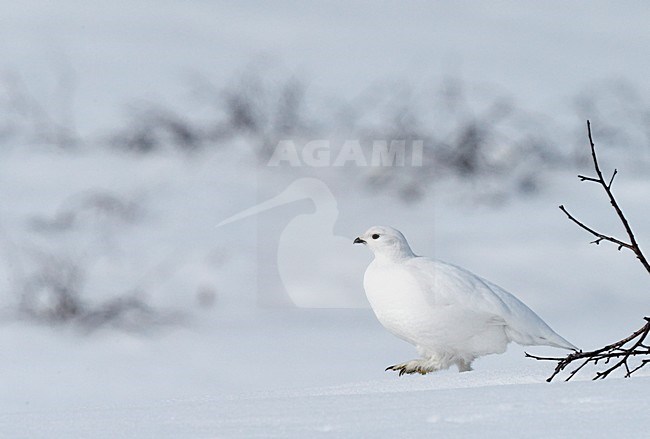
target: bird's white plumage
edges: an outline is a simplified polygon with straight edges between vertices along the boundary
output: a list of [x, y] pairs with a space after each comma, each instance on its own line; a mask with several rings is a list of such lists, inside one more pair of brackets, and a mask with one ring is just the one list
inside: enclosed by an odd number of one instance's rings
[[516, 297], [494, 284], [462, 268], [429, 258], [417, 256], [413, 253], [402, 233], [392, 227], [374, 226], [356, 239], [356, 243], [364, 243], [373, 251], [375, 258], [365, 271], [364, 286], [369, 301], [379, 321], [394, 335], [416, 346], [422, 358], [393, 366], [389, 368], [404, 373], [424, 373], [447, 368], [454, 364], [462, 371], [471, 370], [471, 363], [475, 358], [492, 353], [504, 353], [509, 342], [513, 341], [523, 345], [544, 345], [575, 350], [573, 345], [553, 331], [542, 319]]

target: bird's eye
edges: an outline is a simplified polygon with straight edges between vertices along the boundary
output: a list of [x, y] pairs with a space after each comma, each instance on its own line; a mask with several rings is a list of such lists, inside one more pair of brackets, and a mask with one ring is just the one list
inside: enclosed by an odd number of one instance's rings
[[381, 236], [378, 234], [373, 234], [372, 237], [372, 239], [376, 240], [377, 239]]

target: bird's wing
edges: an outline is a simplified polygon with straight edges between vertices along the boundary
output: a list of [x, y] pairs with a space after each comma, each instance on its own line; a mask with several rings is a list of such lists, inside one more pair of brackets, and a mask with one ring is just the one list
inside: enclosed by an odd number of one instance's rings
[[504, 326], [507, 334], [511, 340], [524, 345], [534, 345], [539, 344], [548, 345], [570, 349], [576, 349], [573, 345], [554, 332], [541, 318], [517, 298], [498, 286], [460, 267], [424, 257], [417, 257], [408, 262], [409, 268], [420, 283], [421, 288], [426, 291], [427, 299], [432, 306], [442, 306], [447, 305], [462, 306], [485, 315], [486, 320], [493, 324]]
[[524, 345], [548, 345], [560, 348], [578, 350], [575, 346], [555, 332], [555, 331], [531, 309], [513, 295], [502, 288], [486, 280], [481, 280], [492, 290], [494, 294], [499, 296], [509, 309], [508, 328], [509, 336], [512, 340]]
[[409, 261], [408, 265], [412, 275], [419, 282], [421, 290], [426, 291], [428, 302], [433, 306], [441, 306], [452, 305], [465, 307], [472, 310], [482, 312], [494, 320], [495, 324], [506, 324], [505, 318], [510, 312], [508, 307], [501, 297], [493, 292], [482, 279], [468, 271], [456, 266], [424, 257], [416, 257]]

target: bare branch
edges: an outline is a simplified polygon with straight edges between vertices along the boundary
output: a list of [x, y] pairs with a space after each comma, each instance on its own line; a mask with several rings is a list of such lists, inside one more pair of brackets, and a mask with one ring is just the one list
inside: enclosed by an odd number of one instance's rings
[[576, 369], [569, 373], [566, 382], [572, 378], [584, 367], [589, 363], [596, 365], [601, 361], [607, 364], [613, 359], [619, 359], [615, 363], [606, 370], [597, 372], [593, 379], [604, 379], [612, 372], [622, 366], [626, 371], [625, 377], [629, 377], [635, 372], [642, 368], [646, 364], [650, 362], [650, 359], [645, 359], [641, 361], [639, 365], [631, 369], [629, 363], [632, 357], [643, 355], [650, 355], [650, 349], [643, 343], [650, 332], [650, 318], [645, 317], [646, 322], [644, 326], [629, 336], [609, 345], [603, 347], [592, 351], [579, 351], [573, 352], [564, 357], [545, 357], [533, 355], [526, 353], [526, 357], [544, 361], [553, 361], [557, 363], [554, 373], [546, 380], [550, 382], [567, 367], [575, 361], [580, 360], [584, 360]]
[[[593, 380], [604, 379], [617, 369], [621, 368], [625, 370], [624, 377], [629, 377], [650, 362], [650, 358], [643, 359], [634, 367], [630, 367], [630, 361], [637, 356], [650, 356], [650, 345], [644, 342], [650, 333], [650, 317], [644, 317], [646, 322], [643, 327], [626, 337], [616, 342], [596, 350], [584, 352], [580, 351], [573, 352], [564, 357], [545, 357], [537, 356], [526, 353], [526, 357], [544, 361], [553, 361], [557, 363], [554, 372], [546, 381], [550, 382], [575, 361], [580, 361], [579, 366], [571, 371], [567, 376], [566, 381], [571, 379], [588, 364], [597, 365], [601, 362], [608, 366], [605, 370], [597, 371]], [[631, 250], [644, 267], [650, 274], [650, 264], [641, 250], [629, 223], [613, 194], [611, 188], [618, 171], [614, 170], [610, 179], [606, 183], [601, 170], [596, 153], [592, 135], [590, 122], [587, 121], [588, 134], [593, 162], [597, 177], [577, 175], [581, 181], [595, 182], [601, 185], [625, 230], [630, 242], [625, 242], [617, 238], [603, 234], [588, 226], [570, 214], [563, 205], [559, 207], [571, 221], [587, 232], [596, 237], [591, 243], [598, 245], [604, 240], [616, 244], [619, 251], [624, 248]]]
[[617, 174], [617, 169], [614, 169], [614, 171], [607, 186], [608, 190], [609, 188], [610, 190], [613, 183], [614, 179]]
[[598, 244], [604, 240], [617, 244], [621, 248], [625, 247], [634, 250], [631, 244], [626, 243], [616, 238], [609, 236], [604, 235], [587, 226], [583, 223], [570, 214], [562, 204], [558, 207], [566, 214], [569, 219], [579, 226], [593, 235], [598, 238], [591, 243]]
[[600, 180], [596, 178], [592, 177], [582, 176], [584, 175], [578, 175], [578, 178], [582, 181], [591, 181], [593, 182], [600, 183]]
[[587, 121], [588, 134], [591, 152], [595, 170], [598, 177], [597, 179], [587, 178], [590, 181], [596, 181], [602, 186], [608, 197], [612, 206], [616, 212], [629, 238], [630, 246], [622, 245], [622, 247], [626, 247], [633, 251], [648, 273], [650, 274], [650, 264], [642, 252], [636, 240], [635, 236], [627, 219], [622, 211], [611, 190], [611, 185], [618, 171], [615, 169], [609, 183], [605, 182], [602, 172], [600, 168], [596, 153], [592, 134], [590, 121]]

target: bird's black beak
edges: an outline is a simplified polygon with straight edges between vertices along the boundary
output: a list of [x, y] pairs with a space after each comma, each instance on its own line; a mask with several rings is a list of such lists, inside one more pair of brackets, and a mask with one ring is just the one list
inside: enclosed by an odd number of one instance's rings
[[362, 240], [361, 238], [357, 237], [353, 242], [353, 244], [366, 244], [366, 241]]

